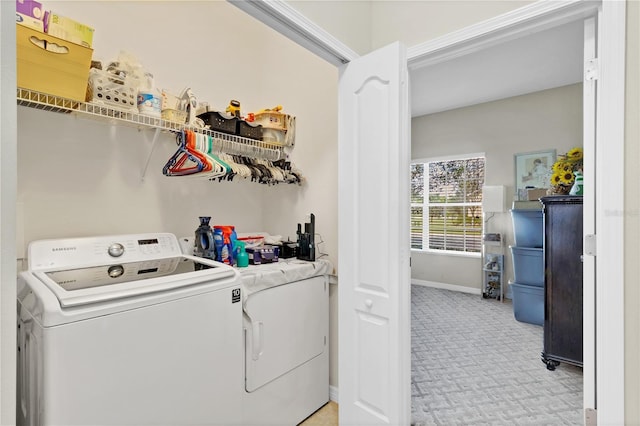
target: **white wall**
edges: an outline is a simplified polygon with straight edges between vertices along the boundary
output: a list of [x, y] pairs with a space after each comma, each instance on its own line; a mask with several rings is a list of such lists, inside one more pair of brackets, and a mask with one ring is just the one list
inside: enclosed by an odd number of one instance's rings
[[521, 0], [504, 1], [496, 0], [482, 1], [464, 0], [460, 1], [424, 0], [414, 1], [408, 0], [345, 1], [323, 0], [287, 0], [287, 3], [356, 52], [362, 55], [396, 41], [401, 41], [407, 46], [413, 46], [448, 33], [513, 10], [534, 2]]
[[534, 2], [530, 1], [509, 1], [491, 0], [487, 1], [461, 0], [453, 1], [431, 0], [409, 1], [404, 0], [400, 1], [372, 1], [372, 8], [372, 49], [378, 48], [397, 40], [401, 41], [407, 46], [413, 46], [479, 22], [519, 8]]
[[372, 29], [372, 2], [366, 1], [336, 1], [332, 0], [312, 1], [306, 0], [302, 1], [294, 0], [287, 3], [343, 43], [362, 56], [371, 51]]
[[[47, 2], [51, 8], [95, 27], [94, 58], [113, 60], [121, 49], [132, 53], [154, 74], [157, 86], [178, 93], [185, 87], [191, 87], [198, 98], [222, 110], [230, 99], [239, 99], [245, 112], [282, 104], [285, 111], [297, 116], [297, 137], [292, 159], [308, 179], [306, 186], [286, 185], [272, 187], [246, 182], [210, 182], [161, 176], [161, 168], [175, 149], [173, 135], [163, 133], [144, 182], [138, 179], [150, 148], [153, 132], [116, 126], [23, 108], [19, 109], [19, 198], [24, 210], [25, 241], [47, 237], [142, 230], [163, 230], [190, 235], [197, 226], [197, 215], [212, 215], [212, 222], [235, 224], [239, 232], [260, 230], [295, 237], [296, 223], [304, 221], [309, 212], [316, 213], [319, 232], [323, 234], [332, 260], [336, 259], [335, 212], [337, 176], [326, 172], [334, 167], [336, 158], [336, 94], [337, 70], [225, 2], [128, 2], [126, 14], [109, 1], [95, 2]], [[41, 205], [46, 202], [48, 215], [42, 216]]]
[[[513, 201], [515, 177], [513, 154], [554, 149], [560, 154], [575, 146], [582, 146], [582, 84], [576, 84], [445, 112], [413, 118], [412, 123], [412, 159], [419, 159], [484, 152], [486, 156], [485, 183], [489, 185], [507, 185], [508, 209]], [[450, 284], [481, 289], [480, 258], [434, 254], [412, 250], [412, 279]], [[514, 244], [510, 213], [496, 214], [488, 223], [488, 232], [501, 232], [505, 237], [505, 279], [513, 279], [512, 263], [508, 246]]]
[[[193, 235], [200, 215], [210, 215], [214, 224], [233, 224], [239, 232], [265, 231], [295, 239], [296, 226], [312, 212], [316, 214], [317, 228], [325, 242], [321, 249], [337, 265], [337, 69], [225, 2], [128, 2], [126, 7], [111, 1], [82, 2], [48, 1], [47, 7], [94, 27], [94, 59], [111, 60], [123, 49], [134, 54], [155, 77], [157, 86], [178, 94], [184, 87], [191, 87], [198, 98], [217, 108], [225, 108], [230, 99], [240, 99], [244, 113], [282, 104], [285, 111], [297, 117], [296, 145], [291, 158], [308, 180], [304, 186], [291, 185], [267, 186], [246, 181], [213, 182], [162, 175], [162, 167], [176, 149], [174, 135], [162, 133], [144, 180], [140, 179], [150, 149], [153, 132], [20, 107], [18, 113], [18, 207], [23, 213], [18, 222], [24, 237], [21, 253], [29, 241], [43, 238], [167, 230], [178, 235]], [[337, 383], [337, 364], [332, 361], [332, 384]]]

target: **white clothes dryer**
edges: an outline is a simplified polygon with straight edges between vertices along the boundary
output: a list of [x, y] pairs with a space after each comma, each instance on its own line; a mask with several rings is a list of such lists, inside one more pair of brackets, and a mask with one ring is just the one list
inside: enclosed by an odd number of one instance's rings
[[242, 423], [243, 365], [243, 331], [241, 286], [238, 273], [228, 265], [183, 254], [174, 234], [158, 233], [39, 241], [29, 244], [28, 270], [18, 276], [18, 369], [17, 422], [22, 425], [227, 425]]
[[312, 262], [289, 259], [275, 263], [247, 268], [241, 271], [243, 291], [245, 342], [245, 389], [243, 413], [243, 423], [248, 426], [261, 425], [296, 425], [329, 401], [329, 293], [328, 274], [332, 267], [329, 261], [323, 260]]

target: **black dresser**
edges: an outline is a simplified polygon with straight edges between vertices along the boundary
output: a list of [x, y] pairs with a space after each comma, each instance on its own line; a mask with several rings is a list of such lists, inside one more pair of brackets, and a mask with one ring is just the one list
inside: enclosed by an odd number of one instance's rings
[[542, 355], [542, 360], [549, 370], [554, 370], [561, 361], [579, 366], [583, 364], [583, 266], [581, 257], [583, 250], [583, 201], [581, 196], [550, 196], [539, 199], [543, 205], [545, 301], [544, 326], [544, 345]]

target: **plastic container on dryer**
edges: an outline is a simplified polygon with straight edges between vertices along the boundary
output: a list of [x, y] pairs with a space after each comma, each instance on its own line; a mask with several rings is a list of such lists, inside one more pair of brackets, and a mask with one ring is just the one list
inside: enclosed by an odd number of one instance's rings
[[[222, 263], [222, 256], [223, 252], [224, 240], [223, 231], [221, 227], [215, 225], [213, 235], [216, 255], [215, 260]], [[228, 251], [225, 255], [228, 256]]]
[[249, 260], [248, 255], [245, 248], [245, 242], [243, 241], [238, 241], [237, 243], [238, 249], [237, 247], [236, 263], [239, 268], [247, 267], [249, 263]]
[[215, 225], [214, 228], [213, 236], [216, 249], [216, 260], [225, 264], [234, 265], [235, 252], [237, 237], [234, 226], [224, 225]]
[[216, 249], [214, 240], [213, 231], [209, 224], [211, 217], [201, 216], [203, 217], [199, 217], [200, 225], [195, 231], [195, 242], [194, 255], [214, 260], [216, 259]]

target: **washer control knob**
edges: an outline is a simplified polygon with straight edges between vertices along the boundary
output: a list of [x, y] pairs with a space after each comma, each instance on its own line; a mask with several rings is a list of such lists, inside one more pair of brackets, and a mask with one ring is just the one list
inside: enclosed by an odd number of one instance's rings
[[121, 276], [124, 272], [124, 269], [122, 265], [115, 265], [108, 268], [108, 274], [110, 278], [117, 278]]
[[124, 246], [119, 243], [115, 243], [108, 247], [108, 254], [113, 257], [119, 257], [123, 255], [124, 251]]

